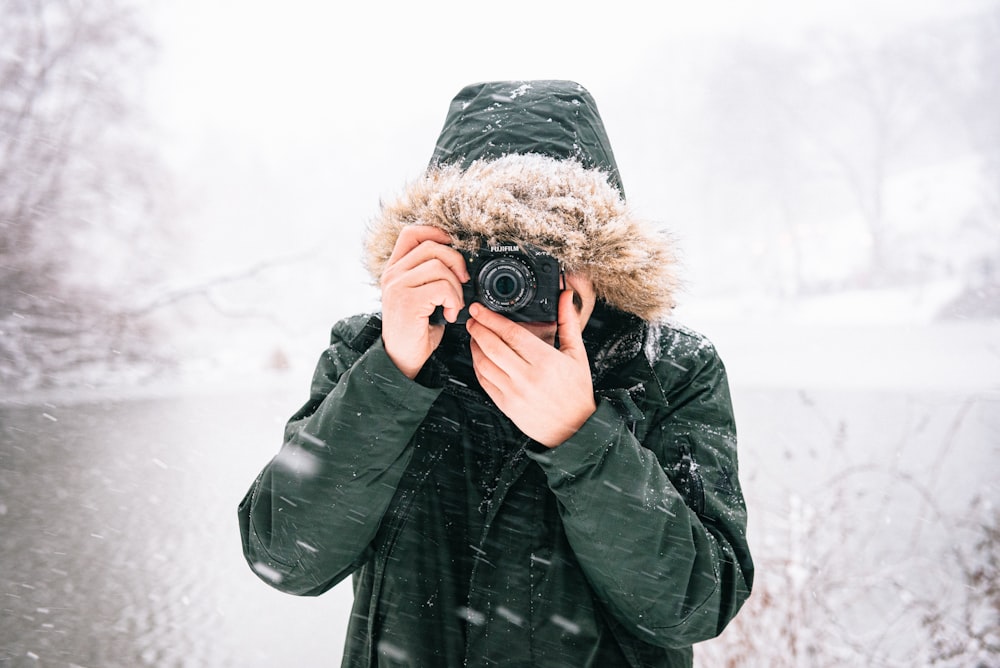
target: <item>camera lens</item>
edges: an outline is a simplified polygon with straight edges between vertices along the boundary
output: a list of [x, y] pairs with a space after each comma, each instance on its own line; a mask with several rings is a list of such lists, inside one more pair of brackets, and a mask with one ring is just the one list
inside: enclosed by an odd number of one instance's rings
[[519, 310], [531, 302], [535, 294], [536, 280], [530, 268], [518, 259], [507, 257], [492, 259], [484, 265], [478, 276], [479, 291], [483, 303], [492, 310], [499, 312], [510, 312]]
[[504, 274], [495, 277], [493, 284], [494, 291], [497, 296], [502, 299], [508, 299], [517, 293], [518, 283], [514, 275]]

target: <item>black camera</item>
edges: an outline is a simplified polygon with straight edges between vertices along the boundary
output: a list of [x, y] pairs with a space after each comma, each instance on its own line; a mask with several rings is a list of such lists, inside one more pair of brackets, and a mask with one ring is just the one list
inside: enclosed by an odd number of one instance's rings
[[[478, 302], [514, 321], [523, 322], [556, 322], [558, 315], [558, 303], [562, 282], [562, 273], [558, 260], [531, 246], [505, 242], [494, 244], [483, 243], [476, 251], [462, 251], [471, 280], [463, 285], [463, 297], [465, 305], [458, 315], [456, 324], [464, 324], [469, 318], [468, 308], [471, 303]], [[447, 324], [443, 314], [443, 308], [438, 306], [430, 318], [430, 324]]]

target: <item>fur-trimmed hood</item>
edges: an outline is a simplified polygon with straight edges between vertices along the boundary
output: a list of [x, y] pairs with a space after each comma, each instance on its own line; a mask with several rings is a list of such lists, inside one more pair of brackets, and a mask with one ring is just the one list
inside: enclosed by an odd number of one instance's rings
[[451, 235], [457, 247], [473, 250], [482, 238], [492, 243], [507, 241], [535, 246], [559, 260], [565, 271], [585, 274], [594, 284], [597, 296], [613, 307], [650, 321], [664, 315], [673, 307], [676, 284], [672, 247], [668, 238], [634, 217], [602, 171], [583, 168], [578, 162], [528, 154], [507, 156], [493, 161], [476, 161], [464, 170], [455, 164], [432, 169], [421, 179], [409, 185], [398, 199], [383, 205], [379, 216], [371, 224], [367, 241], [367, 267], [376, 280], [380, 278], [403, 226], [418, 224], [436, 226]]
[[[375, 280], [379, 281], [402, 227], [415, 224], [436, 226], [451, 235], [455, 246], [471, 251], [483, 241], [535, 246], [556, 258], [567, 272], [584, 274], [593, 282], [598, 299], [617, 309], [650, 321], [666, 315], [673, 306], [677, 284], [673, 246], [668, 237], [632, 214], [625, 201], [613, 156], [589, 94], [572, 82], [504, 82], [479, 86], [470, 97], [467, 87], [454, 104], [426, 175], [408, 185], [396, 199], [384, 203], [371, 224], [366, 242], [366, 266]], [[484, 119], [495, 137], [482, 141]], [[506, 97], [496, 95], [497, 88], [511, 89]], [[482, 86], [495, 92], [484, 98]]]

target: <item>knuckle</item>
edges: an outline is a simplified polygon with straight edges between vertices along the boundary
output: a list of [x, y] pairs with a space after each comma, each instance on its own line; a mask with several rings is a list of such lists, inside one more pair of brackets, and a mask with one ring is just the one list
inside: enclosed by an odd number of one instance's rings
[[388, 267], [382, 274], [379, 281], [380, 286], [383, 290], [392, 288], [396, 286], [400, 279], [400, 271], [395, 267]]
[[401, 237], [410, 238], [419, 237], [424, 231], [424, 226], [415, 224], [407, 224], [402, 229], [399, 236]]

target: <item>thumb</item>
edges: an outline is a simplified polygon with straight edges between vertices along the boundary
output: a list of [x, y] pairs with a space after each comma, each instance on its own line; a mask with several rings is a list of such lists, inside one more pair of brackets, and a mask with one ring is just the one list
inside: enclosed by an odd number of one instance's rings
[[574, 356], [581, 354], [586, 355], [583, 343], [580, 314], [574, 304], [574, 291], [570, 289], [561, 292], [558, 309], [558, 327], [557, 332], [560, 350]]

